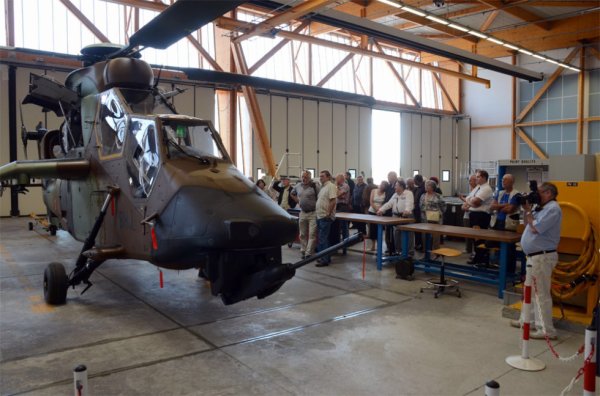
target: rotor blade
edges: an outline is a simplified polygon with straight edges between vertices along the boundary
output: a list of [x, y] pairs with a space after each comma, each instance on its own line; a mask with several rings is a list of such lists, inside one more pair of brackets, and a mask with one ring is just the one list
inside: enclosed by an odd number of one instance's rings
[[165, 49], [182, 38], [197, 30], [201, 27], [235, 8], [245, 1], [235, 1], [223, 0], [219, 1], [203, 0], [178, 0], [143, 27], [130, 38], [128, 47], [142, 46], [160, 49]]

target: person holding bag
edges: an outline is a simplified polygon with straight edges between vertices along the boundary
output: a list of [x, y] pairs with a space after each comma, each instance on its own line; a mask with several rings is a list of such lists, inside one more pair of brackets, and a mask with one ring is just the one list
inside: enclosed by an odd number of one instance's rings
[[[421, 223], [430, 223], [443, 224], [443, 214], [446, 208], [446, 204], [440, 194], [435, 191], [437, 184], [431, 180], [425, 181], [425, 193], [420, 197]], [[432, 250], [439, 248], [440, 242], [440, 234], [436, 235], [432, 235]]]

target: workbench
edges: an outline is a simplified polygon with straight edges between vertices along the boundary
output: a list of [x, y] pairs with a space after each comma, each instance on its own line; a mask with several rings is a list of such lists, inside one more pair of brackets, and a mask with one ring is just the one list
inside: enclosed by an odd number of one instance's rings
[[459, 264], [445, 263], [445, 270], [446, 274], [459, 278], [471, 280], [498, 286], [498, 298], [503, 298], [503, 293], [508, 279], [514, 279], [515, 273], [508, 273], [509, 250], [516, 242], [520, 241], [521, 235], [515, 232], [486, 229], [476, 229], [465, 227], [453, 226], [430, 223], [417, 223], [399, 226], [402, 232], [402, 256], [406, 259], [409, 236], [410, 232], [426, 233], [425, 256], [422, 260], [415, 260], [415, 267], [426, 272], [439, 272], [439, 263], [430, 258], [431, 235], [441, 235], [454, 236], [478, 240], [495, 241], [500, 242], [500, 257], [498, 270], [471, 267]]
[[[383, 262], [389, 260], [397, 260], [398, 256], [383, 257], [383, 251], [382, 247], [383, 241], [383, 226], [393, 226], [412, 223], [415, 222], [413, 218], [390, 217], [382, 216], [378, 216], [370, 214], [365, 214], [346, 212], [336, 212], [336, 219], [354, 222], [361, 222], [369, 224], [377, 224], [377, 252], [376, 256], [377, 270], [381, 271], [382, 269]], [[393, 247], [388, 247], [388, 249], [393, 250]]]

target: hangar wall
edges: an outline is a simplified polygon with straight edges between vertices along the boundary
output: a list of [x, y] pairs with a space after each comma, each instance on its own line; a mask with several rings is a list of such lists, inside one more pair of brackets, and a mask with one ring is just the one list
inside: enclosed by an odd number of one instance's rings
[[[349, 169], [357, 169], [357, 175], [363, 172], [367, 176], [371, 176], [371, 109], [366, 107], [302, 98], [294, 98], [271, 94], [257, 94], [258, 100], [266, 129], [269, 135], [274, 160], [277, 164], [283, 159], [279, 175], [299, 176], [301, 169], [315, 169], [315, 177], [322, 170], [328, 170], [333, 174], [341, 173]], [[257, 144], [253, 144], [253, 177], [258, 178], [257, 168], [265, 169]]]

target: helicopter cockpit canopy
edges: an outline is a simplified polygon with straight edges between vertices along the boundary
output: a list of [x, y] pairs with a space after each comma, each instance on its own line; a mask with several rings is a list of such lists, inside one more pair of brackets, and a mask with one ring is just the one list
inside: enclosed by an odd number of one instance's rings
[[225, 160], [230, 160], [217, 134], [210, 121], [179, 115], [161, 115], [160, 119], [162, 126], [165, 141], [167, 142], [167, 150], [169, 157], [189, 156], [197, 158], [202, 161]]

